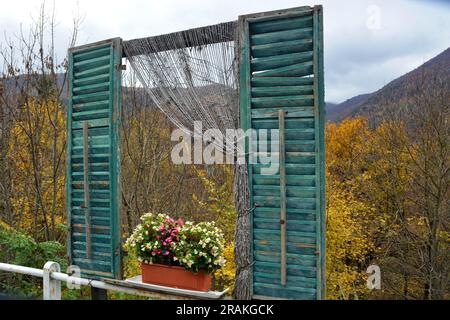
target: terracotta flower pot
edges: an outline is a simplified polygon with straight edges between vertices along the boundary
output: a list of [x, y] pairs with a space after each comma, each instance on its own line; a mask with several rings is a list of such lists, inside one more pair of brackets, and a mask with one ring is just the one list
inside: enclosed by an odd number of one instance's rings
[[175, 266], [170, 266], [158, 264], [149, 264], [141, 263], [142, 281], [145, 283], [153, 284], [183, 289], [208, 292], [211, 286], [211, 276], [203, 271], [196, 273], [188, 271], [181, 267]]

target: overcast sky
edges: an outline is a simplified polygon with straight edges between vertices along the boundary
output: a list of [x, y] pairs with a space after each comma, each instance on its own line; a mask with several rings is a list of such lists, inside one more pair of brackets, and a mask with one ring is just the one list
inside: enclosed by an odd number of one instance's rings
[[[355, 95], [375, 91], [397, 77], [417, 67], [450, 46], [450, 0], [370, 0], [347, 0], [343, 1], [331, 0], [298, 1], [286, 0], [88, 0], [54, 0], [59, 31], [56, 35], [59, 56], [63, 56], [67, 47], [72, 20], [78, 9], [84, 20], [78, 42], [82, 44], [114, 37], [121, 37], [125, 40], [160, 34], [237, 19], [237, 15], [307, 5], [322, 4], [324, 9], [326, 101], [341, 102]], [[21, 23], [25, 29], [38, 12], [40, 1], [34, 0], [1, 0], [0, 23], [0, 40], [3, 44], [4, 34], [10, 35], [19, 33]], [[47, 1], [47, 7], [53, 7], [53, 1]]]

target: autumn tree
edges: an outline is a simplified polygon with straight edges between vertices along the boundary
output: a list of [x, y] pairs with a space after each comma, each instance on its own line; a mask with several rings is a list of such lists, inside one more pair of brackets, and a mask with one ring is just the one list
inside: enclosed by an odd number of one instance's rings
[[365, 281], [366, 277], [365, 271], [370, 262], [375, 249], [373, 239], [373, 230], [369, 227], [376, 215], [372, 205], [368, 202], [361, 188], [366, 179], [367, 164], [370, 159], [372, 134], [365, 119], [358, 118], [344, 121], [339, 125], [329, 123], [326, 128], [326, 160], [327, 204], [327, 233], [326, 237], [327, 243], [327, 298], [334, 299], [353, 299], [367, 296], [367, 290]]
[[[54, 42], [56, 24], [54, 10], [49, 13], [43, 3], [37, 19], [30, 28], [28, 33], [24, 31], [16, 38], [7, 38], [5, 47], [1, 47], [0, 54], [3, 67], [2, 80], [4, 88], [0, 104], [2, 117], [8, 124], [2, 132], [2, 139], [8, 143], [2, 143], [3, 160], [0, 170], [1, 177], [2, 203], [6, 210], [0, 213], [0, 217], [12, 226], [22, 228], [37, 239], [52, 240], [60, 239], [63, 235], [58, 226], [65, 218], [64, 192], [65, 140], [64, 100], [67, 96], [66, 77], [67, 59], [57, 60]], [[76, 18], [69, 46], [74, 45], [80, 20]]]
[[[388, 167], [385, 171], [385, 181], [390, 181], [390, 186], [377, 186], [391, 191], [390, 198], [386, 200], [386, 206], [389, 224], [385, 231], [386, 237], [382, 243], [384, 250], [384, 269], [388, 276], [386, 283], [390, 295], [407, 299], [441, 299], [449, 296], [450, 248], [449, 236], [450, 218], [449, 202], [450, 176], [450, 134], [449, 127], [450, 89], [448, 75], [443, 74], [438, 68], [419, 76], [409, 84], [408, 92], [414, 92], [408, 98], [395, 105], [386, 104], [391, 122], [379, 127], [379, 134], [386, 149], [390, 151], [384, 161]], [[378, 187], [373, 184], [373, 189]]]
[[[438, 73], [426, 76], [411, 84], [417, 87], [408, 90], [413, 93], [396, 106], [385, 100], [383, 108], [389, 112], [383, 121], [369, 124], [365, 118], [348, 119], [339, 124], [328, 124], [326, 129], [327, 149], [326, 173], [327, 177], [327, 290], [329, 298], [344, 298], [442, 299], [449, 296], [449, 267], [450, 255], [449, 228], [450, 220], [448, 203], [449, 195], [449, 167], [450, 137], [448, 124], [450, 94], [448, 78]], [[365, 268], [370, 264], [380, 265], [382, 276], [382, 290], [368, 291], [365, 287]]]

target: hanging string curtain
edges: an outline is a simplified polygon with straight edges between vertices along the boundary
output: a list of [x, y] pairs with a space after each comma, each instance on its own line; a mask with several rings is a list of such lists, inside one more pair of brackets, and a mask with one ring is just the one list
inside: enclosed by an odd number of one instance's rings
[[[194, 134], [194, 121], [201, 121], [203, 129], [219, 129], [224, 137], [223, 143], [212, 142], [223, 153], [237, 155], [236, 144], [226, 138], [226, 130], [239, 128], [238, 74], [238, 61], [236, 57], [237, 42], [236, 21], [154, 37], [124, 41], [124, 50], [133, 70], [153, 101], [177, 127], [190, 134]], [[250, 219], [248, 173], [246, 164], [235, 164], [234, 192], [237, 214], [235, 244], [236, 257], [235, 261], [237, 270], [235, 288], [235, 296], [240, 299], [250, 299], [250, 290], [252, 258], [250, 248]]]
[[[236, 22], [230, 22], [158, 36], [131, 40], [123, 42], [124, 52], [139, 81], [159, 109], [179, 128], [190, 134], [194, 134], [194, 121], [201, 121], [203, 131], [210, 129], [219, 129], [226, 140], [226, 129], [234, 129], [238, 127], [239, 106], [238, 101], [237, 63], [235, 54], [236, 46]], [[214, 143], [224, 153], [230, 153], [235, 151], [225, 149], [225, 145], [234, 146], [233, 140]]]

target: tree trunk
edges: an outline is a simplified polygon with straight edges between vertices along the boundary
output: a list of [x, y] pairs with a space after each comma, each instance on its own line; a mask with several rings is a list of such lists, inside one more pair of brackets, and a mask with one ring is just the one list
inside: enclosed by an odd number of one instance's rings
[[237, 215], [235, 238], [235, 249], [234, 247], [236, 270], [234, 296], [235, 299], [244, 300], [250, 300], [252, 295], [251, 290], [252, 268], [251, 245], [251, 232], [250, 217], [251, 211], [249, 207], [249, 196], [248, 175], [246, 163], [242, 165], [236, 164], [235, 167], [234, 186], [235, 204]]

